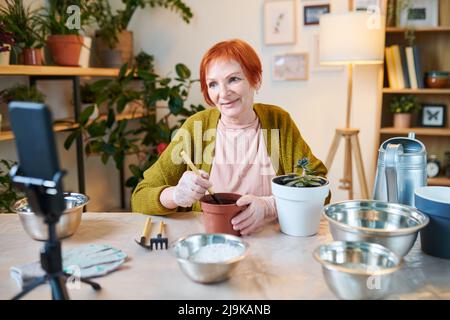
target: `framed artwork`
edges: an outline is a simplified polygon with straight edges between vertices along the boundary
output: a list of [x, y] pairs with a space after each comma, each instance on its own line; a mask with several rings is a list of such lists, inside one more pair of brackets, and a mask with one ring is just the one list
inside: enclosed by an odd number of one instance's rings
[[385, 14], [386, 10], [387, 2], [386, 0], [349, 0], [349, 11], [367, 11], [375, 13]]
[[280, 1], [267, 1], [264, 5], [264, 32], [265, 44], [269, 45], [284, 44], [291, 44], [296, 42], [296, 35], [295, 26], [296, 22], [295, 15], [295, 2], [292, 0], [284, 0]]
[[318, 25], [319, 23], [320, 15], [331, 12], [330, 11], [330, 5], [328, 4], [324, 4], [320, 5], [305, 5], [304, 8], [304, 25]]
[[338, 72], [344, 70], [344, 66], [342, 65], [321, 65], [320, 62], [320, 37], [318, 33], [312, 35], [311, 40], [312, 42], [310, 47], [312, 48], [311, 57], [311, 71], [316, 72], [321, 72], [334, 71]]
[[273, 79], [278, 81], [285, 80], [308, 80], [308, 53], [289, 53], [283, 54], [275, 55], [273, 59]]
[[434, 27], [438, 26], [439, 6], [438, 0], [410, 0], [410, 4], [404, 8], [400, 11], [399, 20], [399, 27]]
[[422, 107], [420, 117], [420, 125], [423, 127], [446, 127], [446, 105], [440, 104], [422, 104]]

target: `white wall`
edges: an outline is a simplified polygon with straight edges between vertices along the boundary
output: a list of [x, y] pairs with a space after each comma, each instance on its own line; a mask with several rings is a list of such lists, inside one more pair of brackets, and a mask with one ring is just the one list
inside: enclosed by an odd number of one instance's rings
[[[130, 28], [134, 33], [135, 40], [134, 49], [137, 54], [141, 48], [155, 56], [157, 71], [163, 74], [174, 74], [175, 63], [183, 62], [192, 70], [194, 77], [198, 77], [198, 68], [201, 57], [207, 49], [217, 42], [225, 39], [240, 38], [250, 43], [260, 55], [263, 65], [263, 83], [255, 101], [278, 105], [286, 109], [292, 115], [305, 139], [317, 157], [324, 161], [333, 137], [335, 127], [345, 126], [346, 90], [346, 69], [335, 71], [310, 71], [308, 81], [273, 81], [271, 75], [271, 59], [274, 54], [292, 52], [308, 52], [312, 55], [313, 37], [319, 31], [317, 26], [303, 26], [303, 3], [312, 4], [331, 3], [331, 12], [342, 12], [347, 10], [347, 0], [322, 1], [304, 1], [296, 0], [297, 16], [297, 43], [292, 45], [268, 46], [263, 43], [263, 8], [264, 0], [184, 0], [192, 10], [194, 17], [190, 24], [186, 24], [175, 13], [159, 8], [138, 11], [133, 18]], [[371, 189], [375, 146], [375, 118], [377, 102], [377, 76], [380, 66], [357, 67], [354, 76], [354, 103], [352, 115], [352, 126], [361, 128], [360, 138], [366, 174]], [[118, 175], [111, 161], [105, 168], [97, 157], [86, 160], [87, 193], [91, 198], [90, 211], [110, 210], [119, 206]], [[71, 93], [68, 84], [61, 85], [52, 83], [40, 85], [50, 97], [48, 102], [56, 112], [70, 113], [70, 106]], [[68, 151], [63, 150], [62, 144], [67, 134], [59, 132], [58, 137], [62, 167], [69, 170], [69, 174], [65, 181], [66, 189], [77, 190], [75, 153], [73, 148]], [[333, 201], [346, 200], [347, 193], [337, 188], [343, 169], [343, 145], [341, 145], [329, 174], [332, 183]], [[0, 142], [0, 158], [15, 159], [14, 142]], [[198, 85], [191, 90], [190, 103], [204, 103]], [[12, 82], [11, 78], [0, 77], [0, 89], [9, 86]], [[359, 186], [355, 185], [355, 198], [359, 197]], [[14, 81], [27, 81], [22, 77], [14, 77]], [[116, 6], [120, 5], [120, 0], [115, 0], [111, 3]], [[354, 175], [356, 180], [356, 169]]]

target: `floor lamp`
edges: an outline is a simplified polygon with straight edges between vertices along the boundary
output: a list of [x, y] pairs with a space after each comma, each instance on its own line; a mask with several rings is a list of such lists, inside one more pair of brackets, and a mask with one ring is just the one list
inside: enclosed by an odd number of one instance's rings
[[364, 12], [349, 12], [341, 14], [325, 14], [320, 17], [320, 63], [326, 65], [346, 65], [348, 70], [346, 124], [344, 128], [337, 128], [325, 163], [326, 167], [330, 169], [341, 139], [345, 139], [344, 177], [339, 181], [343, 184], [338, 188], [349, 191], [349, 199], [353, 199], [352, 154], [355, 158], [355, 163], [361, 187], [361, 198], [368, 199], [368, 191], [358, 136], [360, 129], [350, 127], [352, 101], [353, 81], [353, 69], [356, 64], [382, 64], [383, 60], [385, 33], [384, 27], [385, 25], [383, 16], [371, 14]]

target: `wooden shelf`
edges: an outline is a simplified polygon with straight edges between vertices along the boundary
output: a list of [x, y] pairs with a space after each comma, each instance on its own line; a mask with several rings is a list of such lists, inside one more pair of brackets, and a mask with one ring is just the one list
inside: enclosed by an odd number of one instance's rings
[[[60, 132], [74, 129], [78, 127], [78, 124], [74, 123], [74, 119], [63, 120], [64, 122], [58, 122], [53, 125], [53, 130], [56, 132]], [[134, 113], [120, 114], [115, 117], [118, 121], [127, 119], [127, 120], [144, 118], [145, 114], [143, 113], [138, 112]], [[8, 130], [9, 131], [0, 131], [0, 141], [13, 140], [14, 136], [13, 132]], [[101, 115], [99, 118], [103, 120], [107, 119], [107, 115]]]
[[[428, 27], [412, 29], [414, 32], [450, 32], [450, 26], [440, 26], [436, 27]], [[387, 33], [402, 33], [410, 29], [399, 27], [387, 27], [386, 30]]]
[[435, 186], [450, 186], [450, 178], [445, 177], [443, 176], [439, 176], [441, 177], [432, 178], [428, 178], [428, 185]]
[[432, 89], [428, 88], [414, 89], [406, 88], [408, 89], [401, 89], [383, 88], [383, 93], [388, 93], [409, 94], [450, 94], [450, 88], [442, 89]]
[[450, 138], [450, 128], [425, 128], [421, 127], [403, 128], [386, 127], [380, 129], [380, 134], [406, 135], [410, 132], [415, 132], [416, 135], [423, 136], [449, 136]]
[[0, 75], [16, 75], [39, 76], [84, 76], [88, 77], [91, 76], [106, 77], [113, 76], [117, 76], [119, 72], [119, 69], [107, 68], [91, 68], [71, 67], [49, 66], [38, 66], [16, 65], [9, 65], [7, 66], [0, 66]]

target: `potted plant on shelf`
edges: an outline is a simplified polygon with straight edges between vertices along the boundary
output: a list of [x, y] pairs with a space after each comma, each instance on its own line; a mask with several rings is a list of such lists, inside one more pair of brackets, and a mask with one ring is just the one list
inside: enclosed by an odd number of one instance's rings
[[393, 98], [389, 106], [390, 111], [394, 114], [393, 125], [396, 128], [411, 128], [411, 121], [412, 113], [418, 109], [419, 105], [415, 96], [409, 95], [402, 96]]
[[34, 86], [30, 87], [25, 85], [19, 84], [9, 88], [0, 91], [0, 113], [3, 119], [3, 128], [9, 131], [10, 127], [7, 106], [11, 101], [17, 101], [36, 102], [43, 103], [45, 99], [45, 95], [41, 92]]
[[42, 65], [42, 48], [45, 42], [45, 35], [43, 29], [40, 24], [39, 17], [39, 13], [42, 9], [32, 9], [31, 6], [24, 7], [23, 0], [6, 0], [4, 5], [0, 6], [0, 15], [4, 25], [4, 29], [14, 35], [15, 43], [15, 47], [20, 48], [20, 62], [26, 65]]
[[132, 17], [138, 8], [144, 8], [147, 6], [153, 7], [158, 6], [178, 12], [184, 21], [189, 23], [192, 16], [190, 8], [180, 0], [121, 0], [124, 7], [122, 10], [117, 10], [114, 14], [108, 0], [100, 0], [92, 3], [89, 6], [92, 15], [94, 16], [99, 28], [96, 32], [95, 44], [98, 61], [100, 66], [118, 68], [124, 63], [132, 64], [133, 58], [133, 36], [132, 32], [127, 30]]
[[[154, 72], [153, 57], [143, 52], [137, 56], [133, 65], [124, 64], [120, 69], [119, 74], [115, 79], [101, 79], [90, 85], [96, 96], [96, 104], [101, 105], [106, 105], [108, 109], [106, 117], [100, 117], [92, 121], [88, 121], [94, 110], [93, 106], [88, 107], [80, 114], [79, 127], [67, 137], [64, 146], [68, 150], [78, 136], [82, 136], [85, 143], [85, 151], [87, 155], [99, 155], [101, 160], [105, 165], [111, 157], [119, 171], [122, 168], [126, 156], [131, 156], [128, 167], [132, 175], [125, 182], [126, 186], [133, 189], [143, 177], [143, 172], [156, 161], [170, 141], [173, 131], [177, 129], [187, 117], [205, 108], [201, 105], [184, 107], [191, 85], [198, 80], [192, 80], [190, 71], [184, 64], [176, 64], [176, 75], [174, 79], [158, 75]], [[142, 112], [139, 116], [139, 120], [131, 121], [119, 117], [130, 102], [139, 103], [142, 107]], [[157, 118], [156, 111], [158, 102], [165, 102], [167, 106], [167, 113]], [[160, 109], [158, 115], [164, 110]]]
[[[40, 16], [40, 21], [47, 35], [47, 45], [52, 59], [57, 65], [66, 66], [75, 66], [88, 67], [92, 40], [91, 38], [83, 35], [85, 28], [93, 22], [93, 18], [90, 12], [88, 1], [84, 0], [49, 0], [48, 5]], [[79, 12], [67, 10], [71, 7], [78, 8]], [[73, 16], [78, 14], [78, 17]]]
[[15, 44], [15, 41], [12, 33], [8, 32], [5, 31], [5, 27], [4, 23], [0, 20], [0, 66], [5, 65], [9, 65], [10, 59], [10, 54], [12, 46]]
[[313, 235], [317, 232], [324, 203], [329, 193], [329, 182], [326, 178], [315, 175], [309, 168], [309, 158], [303, 158], [297, 162], [297, 168], [302, 169], [301, 173], [295, 173], [274, 177], [272, 180], [272, 194], [274, 195], [276, 204], [281, 231], [289, 235], [298, 236], [308, 236]]

